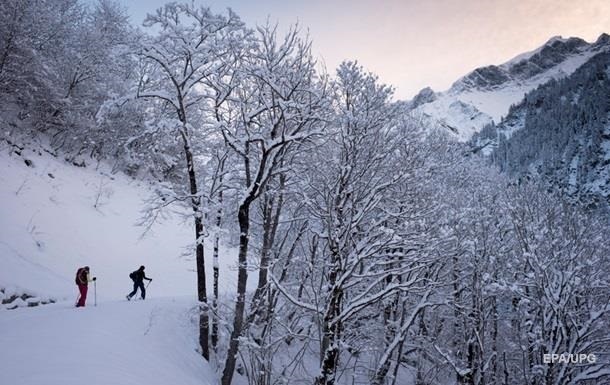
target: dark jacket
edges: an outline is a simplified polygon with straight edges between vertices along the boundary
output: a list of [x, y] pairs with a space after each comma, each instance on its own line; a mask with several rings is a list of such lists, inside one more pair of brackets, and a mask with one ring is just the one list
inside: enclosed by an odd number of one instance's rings
[[148, 280], [152, 280], [151, 279], [145, 276], [145, 274], [144, 270], [137, 270], [132, 273], [132, 278], [134, 282], [139, 283], [143, 282], [144, 279]]
[[75, 283], [78, 285], [83, 285], [87, 286], [88, 284], [91, 280], [89, 276], [89, 271], [88, 271], [84, 268], [79, 268], [76, 275]]

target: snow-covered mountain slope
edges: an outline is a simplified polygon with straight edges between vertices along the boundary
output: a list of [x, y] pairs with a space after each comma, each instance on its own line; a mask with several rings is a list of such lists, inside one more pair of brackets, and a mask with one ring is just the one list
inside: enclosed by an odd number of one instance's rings
[[[122, 174], [111, 174], [105, 165], [77, 167], [44, 151], [44, 146], [31, 145], [24, 149], [0, 140], [0, 302], [8, 302], [9, 298], [28, 294], [28, 302], [17, 299], [0, 307], [0, 384], [38, 385], [61, 384], [124, 385], [217, 384], [217, 376], [197, 352], [196, 278], [194, 260], [181, 256], [192, 244], [192, 226], [178, 214], [168, 216], [143, 237], [143, 227], [137, 225], [141, 218], [145, 200], [154, 191], [149, 183], [132, 179]], [[236, 249], [221, 246], [220, 292], [227, 297], [236, 290]], [[74, 308], [77, 292], [74, 277], [77, 268], [88, 264], [97, 278], [96, 285], [90, 284], [86, 308]], [[145, 264], [147, 273], [153, 280], [147, 290], [147, 300], [126, 301], [125, 296], [133, 287], [128, 273]], [[50, 301], [55, 303], [32, 307], [26, 306]], [[211, 257], [211, 247], [206, 246], [206, 255]], [[208, 270], [212, 267], [208, 256]]]
[[520, 102], [526, 93], [547, 82], [552, 79], [560, 79], [569, 75], [595, 55], [601, 52], [610, 50], [610, 35], [603, 34], [593, 43], [588, 43], [582, 39], [554, 37], [536, 50], [522, 54], [503, 64], [478, 68], [455, 82], [447, 92], [435, 93], [430, 88], [425, 88], [409, 103], [412, 113], [447, 129], [462, 141], [468, 140], [473, 134], [492, 121], [499, 122], [507, 113], [511, 105]]
[[[191, 250], [193, 230], [188, 220], [177, 214], [166, 218], [143, 237], [144, 228], [137, 225], [141, 218], [145, 200], [153, 191], [148, 183], [134, 180], [122, 174], [111, 175], [104, 166], [83, 168], [74, 166], [43, 151], [26, 149], [15, 152], [4, 142], [0, 142], [0, 288], [8, 295], [26, 293], [41, 298], [68, 299], [73, 302], [77, 294], [74, 278], [77, 267], [89, 265], [93, 275], [98, 276], [97, 287], [98, 300], [123, 299], [133, 284], [127, 275], [141, 265], [145, 265], [147, 274], [154, 279], [148, 290], [149, 297], [184, 295], [196, 295], [195, 261], [191, 258], [186, 258], [181, 255]], [[220, 291], [233, 294], [236, 278], [236, 251], [222, 246]], [[211, 273], [212, 246], [206, 244], [207, 268]]]
[[149, 299], [145, 301], [123, 302], [114, 301], [99, 303], [97, 307], [74, 308], [70, 303], [60, 303], [33, 308], [4, 311], [0, 315], [0, 384], [13, 385], [82, 385], [165, 385], [169, 384], [192, 385], [218, 384], [216, 376], [196, 351], [197, 347], [195, 301], [183, 297], [175, 299]]
[[566, 78], [549, 82], [526, 95], [523, 101], [511, 108], [509, 113], [500, 124], [486, 126], [471, 139], [475, 148], [487, 149], [492, 161], [502, 170], [516, 176], [526, 175], [540, 177], [569, 196], [589, 205], [608, 208], [610, 204], [610, 51], [595, 56]]

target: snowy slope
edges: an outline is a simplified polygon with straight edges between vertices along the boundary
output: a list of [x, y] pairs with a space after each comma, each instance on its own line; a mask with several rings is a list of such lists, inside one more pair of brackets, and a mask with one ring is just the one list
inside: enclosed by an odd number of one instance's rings
[[[136, 224], [140, 221], [145, 200], [152, 192], [148, 183], [136, 181], [122, 174], [111, 175], [101, 164], [97, 171], [93, 167], [83, 168], [75, 167], [44, 152], [24, 150], [20, 156], [0, 147], [0, 287], [10, 292], [26, 292], [43, 298], [74, 299], [78, 293], [73, 279], [78, 266], [90, 265], [93, 275], [98, 276], [97, 287], [99, 300], [121, 299], [132, 289], [128, 274], [142, 264], [146, 266], [147, 275], [154, 279], [149, 289], [149, 296], [195, 295], [196, 289], [195, 261], [182, 256], [192, 242], [192, 227], [179, 215], [175, 215], [154, 226], [151, 232], [141, 239], [144, 229]], [[220, 291], [230, 293], [234, 292], [236, 252], [232, 249], [222, 246]], [[211, 248], [206, 245], [207, 269], [211, 272]], [[31, 168], [26, 165], [25, 160], [33, 162]], [[98, 206], [93, 207], [99, 194]]]
[[527, 94], [523, 101], [514, 106], [502, 122], [494, 127], [488, 127], [472, 137], [476, 146], [485, 146], [486, 153], [491, 155], [491, 159], [501, 170], [517, 176], [528, 175], [542, 179], [564, 192], [570, 197], [594, 206], [607, 207], [610, 202], [610, 108], [607, 103], [610, 98], [610, 51], [595, 56], [569, 76], [558, 81], [546, 84]]
[[595, 43], [589, 43], [577, 38], [564, 39], [556, 36], [536, 50], [522, 54], [501, 65], [478, 68], [455, 82], [448, 91], [431, 95], [429, 89], [424, 89], [425, 99], [418, 95], [413, 100], [418, 102], [412, 104], [412, 113], [430, 120], [454, 134], [458, 140], [465, 141], [493, 120], [497, 123], [506, 115], [511, 105], [520, 102], [523, 98], [524, 94], [553, 79], [565, 78], [596, 54], [610, 49], [610, 37], [603, 33]]
[[7, 385], [165, 385], [170, 384], [191, 385], [204, 385], [218, 383], [215, 375], [196, 352], [197, 337], [193, 311], [194, 301], [183, 298], [175, 299], [158, 299], [130, 302], [106, 302], [80, 309], [73, 308], [70, 303], [48, 305], [30, 309], [19, 309], [0, 313], [0, 384]]
[[[194, 260], [182, 256], [192, 242], [192, 227], [177, 213], [154, 226], [151, 232], [142, 238], [143, 228], [138, 225], [145, 200], [153, 190], [148, 183], [134, 180], [122, 174], [111, 175], [105, 166], [80, 168], [42, 151], [42, 147], [16, 151], [4, 142], [0, 142], [0, 300], [15, 295], [29, 294], [37, 301], [51, 299], [57, 303], [8, 310], [10, 305], [0, 306], [0, 385], [88, 384], [111, 385], [217, 384], [216, 375], [197, 352], [196, 278]], [[74, 308], [77, 290], [73, 280], [76, 268], [87, 264], [98, 278], [96, 288], [91, 284], [86, 308]], [[221, 293], [226, 296], [235, 292], [235, 249], [221, 246]], [[148, 289], [147, 299], [127, 301], [124, 297], [133, 288], [128, 274], [142, 264], [146, 265], [147, 274], [154, 279]], [[211, 248], [206, 245], [207, 267], [211, 273]], [[19, 299], [10, 303], [28, 306]], [[97, 306], [93, 305], [97, 291]]]

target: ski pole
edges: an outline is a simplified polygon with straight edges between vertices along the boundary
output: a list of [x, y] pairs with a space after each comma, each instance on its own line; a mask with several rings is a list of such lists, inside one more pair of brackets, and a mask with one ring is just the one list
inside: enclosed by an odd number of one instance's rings
[[146, 290], [152, 281], [152, 278], [151, 281], [150, 279], [145, 288]]
[[94, 280], [94, 306], [97, 306], [97, 302], [96, 285], [96, 280]]

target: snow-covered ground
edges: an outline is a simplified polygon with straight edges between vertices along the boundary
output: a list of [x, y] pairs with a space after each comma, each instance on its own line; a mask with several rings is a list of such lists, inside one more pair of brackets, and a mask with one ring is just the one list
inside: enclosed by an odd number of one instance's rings
[[[0, 145], [0, 300], [25, 294], [32, 296], [28, 301], [16, 300], [11, 303], [27, 307], [27, 303], [53, 300], [57, 303], [8, 310], [9, 305], [0, 306], [0, 385], [141, 384], [196, 384], [201, 385], [217, 383], [217, 377], [197, 352], [197, 326], [193, 309], [196, 303], [195, 260], [182, 256], [192, 243], [193, 229], [179, 214], [166, 218], [142, 238], [143, 228], [137, 225], [141, 218], [145, 200], [153, 190], [148, 183], [134, 180], [122, 174], [111, 174], [106, 166], [79, 168], [37, 149], [23, 150], [19, 156], [2, 141]], [[90, 286], [87, 308], [74, 308], [77, 291], [74, 278], [77, 267], [90, 265], [92, 274], [96, 276], [97, 306], [94, 306], [94, 285]], [[236, 250], [222, 246], [220, 292], [230, 296], [235, 290]], [[147, 299], [127, 302], [125, 296], [133, 286], [128, 274], [142, 264], [146, 266], [147, 275], [154, 279], [148, 288]], [[211, 284], [211, 247], [206, 245], [207, 267]]]
[[70, 302], [0, 312], [0, 384], [7, 385], [165, 385], [170, 384], [191, 385], [217, 384], [217, 377], [204, 362], [196, 350], [197, 340], [193, 308], [195, 304], [191, 299], [182, 297], [177, 299], [157, 299], [129, 302], [110, 301], [99, 303], [97, 307], [91, 306], [75, 309]]
[[[131, 289], [130, 272], [145, 264], [147, 276], [154, 279], [147, 292], [150, 298], [181, 295], [194, 295], [196, 291], [195, 261], [183, 256], [193, 241], [193, 227], [179, 215], [167, 218], [143, 237], [144, 228], [136, 224], [141, 220], [144, 201], [151, 193], [151, 187], [147, 183], [134, 180], [122, 174], [111, 174], [104, 170], [104, 166], [81, 168], [70, 165], [62, 159], [25, 150], [21, 156], [10, 154], [5, 149], [0, 152], [0, 266], [0, 287], [10, 292], [24, 291], [38, 296], [73, 300], [77, 293], [74, 278], [77, 267], [90, 265], [92, 275], [97, 276], [97, 292], [99, 300], [122, 299]], [[234, 292], [236, 251], [223, 246], [221, 258], [221, 292]], [[207, 266], [211, 280], [211, 242], [206, 246]], [[32, 162], [31, 168], [24, 163], [26, 159]]]

